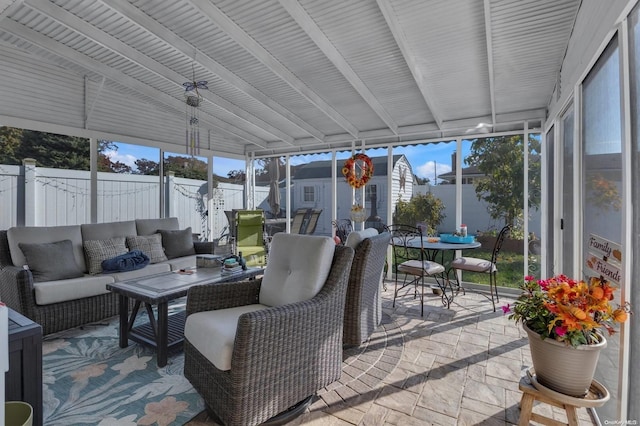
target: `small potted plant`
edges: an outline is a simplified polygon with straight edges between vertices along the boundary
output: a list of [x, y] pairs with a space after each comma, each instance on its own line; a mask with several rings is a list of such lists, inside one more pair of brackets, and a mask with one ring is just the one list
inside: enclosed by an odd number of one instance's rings
[[350, 213], [350, 217], [352, 221], [357, 222], [364, 222], [366, 217], [366, 211], [363, 206], [357, 203], [352, 205]]
[[606, 330], [609, 335], [615, 333], [614, 325], [626, 321], [630, 312], [630, 304], [617, 305], [612, 302], [615, 287], [602, 277], [592, 277], [586, 280], [574, 280], [562, 274], [548, 279], [538, 280], [531, 276], [526, 276], [522, 287], [523, 292], [512, 305], [502, 307], [504, 314], [510, 313], [509, 318], [522, 325], [528, 336], [537, 381], [542, 385], [558, 392], [577, 397], [585, 396], [592, 382], [600, 350], [607, 346], [606, 338], [601, 331]]

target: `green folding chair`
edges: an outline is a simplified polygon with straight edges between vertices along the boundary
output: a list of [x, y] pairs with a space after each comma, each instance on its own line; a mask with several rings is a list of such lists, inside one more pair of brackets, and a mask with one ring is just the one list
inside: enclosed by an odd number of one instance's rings
[[236, 233], [236, 240], [235, 248], [237, 256], [241, 252], [248, 266], [264, 266], [266, 263], [266, 250], [264, 237], [265, 229], [265, 216], [263, 210], [238, 210], [235, 215]]

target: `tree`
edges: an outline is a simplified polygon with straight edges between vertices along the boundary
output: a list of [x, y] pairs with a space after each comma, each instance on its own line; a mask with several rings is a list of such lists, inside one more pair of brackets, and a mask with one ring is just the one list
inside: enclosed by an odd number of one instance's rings
[[245, 173], [243, 170], [232, 170], [227, 173], [227, 177], [230, 179], [234, 180], [236, 183], [240, 183], [245, 182], [246, 178]]
[[180, 177], [201, 180], [208, 180], [207, 171], [207, 163], [194, 157], [173, 156], [169, 156], [164, 160], [165, 168], [165, 173], [169, 171], [173, 171], [176, 177]]
[[442, 201], [431, 193], [414, 195], [409, 201], [398, 200], [393, 218], [393, 222], [397, 224], [404, 224], [415, 225], [419, 222], [423, 222], [427, 224], [429, 234], [434, 234], [437, 227], [445, 217], [443, 213], [445, 207]]
[[84, 170], [89, 170], [90, 160], [90, 148], [89, 141], [84, 138], [40, 132], [28, 130], [22, 130], [22, 142], [16, 151], [18, 158], [22, 159], [27, 158], [35, 158], [37, 166], [63, 169]]
[[144, 175], [150, 175], [159, 176], [159, 163], [155, 161], [143, 158], [144, 159], [139, 159], [135, 161], [136, 169], [138, 170], [133, 173]]
[[1, 126], [0, 129], [0, 164], [15, 165], [20, 165], [22, 159], [18, 157], [17, 152], [22, 142], [22, 136], [24, 130], [5, 126]]
[[[519, 228], [517, 221], [522, 218], [524, 202], [524, 149], [522, 135], [514, 135], [476, 139], [472, 141], [471, 152], [465, 159], [465, 163], [470, 166], [476, 166], [485, 177], [475, 181], [475, 189], [478, 199], [487, 202], [490, 215], [494, 219], [503, 219], [505, 223]], [[528, 148], [529, 158], [529, 169], [528, 178], [529, 192], [532, 196], [527, 200], [529, 208], [538, 208], [540, 204], [540, 142], [537, 136], [530, 135]]]

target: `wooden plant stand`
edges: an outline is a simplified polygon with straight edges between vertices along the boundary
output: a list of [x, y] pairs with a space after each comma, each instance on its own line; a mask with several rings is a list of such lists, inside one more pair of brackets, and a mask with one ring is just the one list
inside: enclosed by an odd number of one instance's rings
[[[598, 382], [594, 380], [587, 395], [583, 398], [579, 398], [565, 395], [544, 387], [537, 382], [534, 370], [529, 368], [526, 376], [522, 377], [519, 383], [519, 388], [523, 393], [520, 405], [521, 411], [518, 426], [524, 426], [529, 425], [531, 420], [545, 425], [556, 426], [563, 425], [578, 426], [577, 408], [583, 407], [587, 408], [600, 406], [609, 400], [610, 396], [608, 390]], [[533, 407], [535, 400], [564, 409], [569, 423], [564, 423], [542, 415], [532, 412]]]

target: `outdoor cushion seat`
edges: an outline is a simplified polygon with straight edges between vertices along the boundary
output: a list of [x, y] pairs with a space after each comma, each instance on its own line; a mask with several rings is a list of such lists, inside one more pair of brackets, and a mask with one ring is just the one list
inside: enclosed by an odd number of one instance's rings
[[238, 320], [242, 314], [268, 308], [268, 306], [259, 304], [253, 304], [225, 309], [200, 312], [190, 315], [186, 324], [184, 334], [187, 339], [192, 342], [193, 346], [217, 368], [224, 371], [231, 369], [231, 362], [238, 322]]
[[431, 275], [441, 273], [445, 271], [445, 269], [442, 265], [435, 262], [428, 261], [414, 260], [409, 260], [397, 266], [398, 272], [414, 275], [420, 275], [424, 274]]
[[115, 282], [114, 277], [110, 275], [106, 274], [104, 275], [86, 275], [79, 278], [42, 282], [36, 282], [33, 284], [35, 296], [35, 302], [39, 305], [47, 305], [72, 300], [82, 299], [88, 297], [111, 293], [106, 289], [106, 285]]
[[460, 257], [451, 262], [451, 267], [459, 269], [462, 269], [473, 272], [493, 272], [497, 271], [496, 265], [489, 260], [470, 257]]

